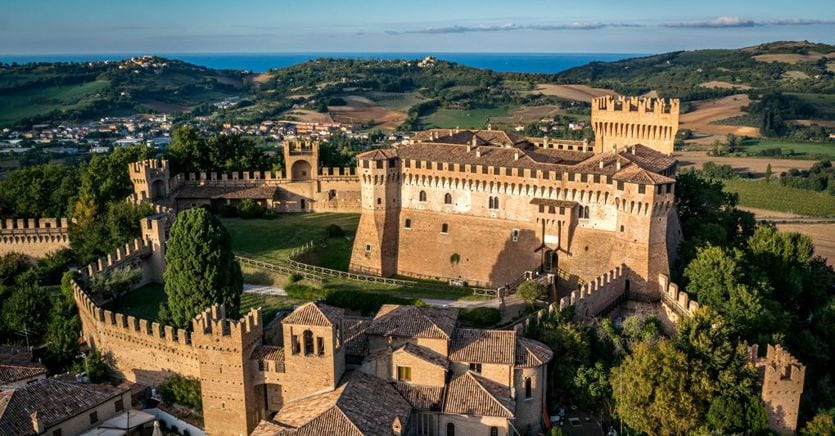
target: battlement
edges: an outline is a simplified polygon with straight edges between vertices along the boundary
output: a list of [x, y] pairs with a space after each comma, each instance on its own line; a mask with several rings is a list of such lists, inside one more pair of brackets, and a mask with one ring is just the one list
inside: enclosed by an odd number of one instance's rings
[[655, 98], [636, 96], [621, 96], [607, 95], [592, 99], [592, 106], [596, 111], [613, 112], [636, 112], [661, 114], [678, 113], [680, 108], [680, 99], [675, 99]]
[[669, 307], [678, 312], [680, 316], [689, 317], [693, 315], [699, 308], [698, 302], [690, 299], [689, 295], [685, 292], [680, 290], [677, 284], [670, 281], [668, 276], [664, 274], [659, 274], [658, 282], [662, 295], [662, 302]]
[[625, 284], [627, 269], [626, 264], [621, 265], [592, 280], [583, 284], [579, 289], [572, 291], [570, 295], [562, 298], [559, 303], [559, 309], [561, 310], [571, 306], [575, 306], [575, 315], [583, 317], [592, 317], [596, 316], [625, 295]]
[[0, 234], [29, 234], [52, 233], [68, 232], [69, 220], [65, 218], [29, 218], [27, 219], [10, 219], [0, 220]]
[[260, 310], [253, 308], [238, 321], [226, 319], [225, 308], [223, 305], [214, 304], [196, 316], [192, 321], [193, 331], [204, 335], [216, 337], [228, 337], [243, 343], [252, 342], [247, 338], [261, 338], [263, 327]]
[[130, 264], [134, 264], [142, 258], [151, 254], [152, 247], [150, 242], [140, 238], [138, 238], [122, 247], [118, 248], [116, 251], [98, 259], [94, 262], [88, 265], [82, 272], [86, 279], [90, 279], [96, 274], [107, 271], [112, 269], [126, 266]]
[[141, 161], [130, 163], [130, 172], [138, 174], [146, 170], [158, 170], [165, 171], [169, 170], [169, 163], [167, 160], [155, 159], [149, 159]]

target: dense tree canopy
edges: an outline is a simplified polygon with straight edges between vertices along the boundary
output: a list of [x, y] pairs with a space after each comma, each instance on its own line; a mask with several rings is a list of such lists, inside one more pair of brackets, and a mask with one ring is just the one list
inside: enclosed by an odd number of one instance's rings
[[229, 317], [236, 317], [239, 309], [243, 282], [241, 270], [231, 250], [229, 235], [222, 223], [205, 209], [198, 208], [184, 211], [178, 217], [171, 229], [166, 248], [166, 269], [164, 273], [165, 290], [167, 297], [167, 304], [163, 312], [171, 323], [182, 328], [188, 328], [193, 317], [212, 304], [224, 304]]
[[187, 125], [174, 130], [171, 136], [172, 140], [166, 151], [165, 156], [170, 162], [172, 173], [226, 172], [262, 170], [272, 170], [273, 161], [250, 139], [234, 135], [214, 135], [207, 137]]
[[63, 217], [69, 217], [72, 200], [77, 194], [77, 187], [79, 183], [79, 172], [77, 168], [55, 164], [42, 164], [28, 167], [9, 172], [6, 177], [0, 180], [0, 216], [14, 218]]

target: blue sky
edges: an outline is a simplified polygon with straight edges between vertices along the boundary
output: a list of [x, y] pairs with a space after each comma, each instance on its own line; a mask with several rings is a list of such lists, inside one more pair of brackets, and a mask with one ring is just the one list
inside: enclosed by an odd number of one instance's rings
[[0, 5], [0, 54], [113, 53], [412, 51], [650, 53], [682, 49], [736, 47], [777, 40], [805, 40], [835, 43], [835, 6], [833, 0], [699, 0], [695, 1], [605, 0], [502, 0], [386, 0], [357, 1], [341, 0], [138, 0], [1, 0]]

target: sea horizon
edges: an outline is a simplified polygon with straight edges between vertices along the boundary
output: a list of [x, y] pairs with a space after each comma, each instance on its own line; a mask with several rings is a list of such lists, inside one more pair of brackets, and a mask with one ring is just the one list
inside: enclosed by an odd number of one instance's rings
[[63, 62], [85, 62], [116, 61], [136, 56], [151, 55], [178, 60], [214, 69], [235, 70], [243, 70], [259, 73], [273, 69], [287, 67], [319, 58], [353, 59], [410, 60], [433, 56], [439, 59], [477, 68], [489, 69], [498, 72], [535, 73], [557, 73], [593, 62], [610, 62], [629, 58], [651, 55], [646, 53], [576, 53], [540, 52], [434, 52], [430, 51], [404, 52], [383, 51], [379, 52], [286, 52], [240, 53], [228, 52], [206, 53], [130, 53], [32, 54], [0, 55], [0, 63], [13, 64]]

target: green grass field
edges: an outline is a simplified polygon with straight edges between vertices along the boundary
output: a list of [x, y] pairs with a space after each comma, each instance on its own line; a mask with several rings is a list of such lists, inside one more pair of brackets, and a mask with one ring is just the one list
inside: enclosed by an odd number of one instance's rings
[[835, 197], [824, 192], [817, 192], [782, 186], [776, 180], [768, 183], [764, 180], [754, 180], [737, 179], [724, 181], [726, 191], [739, 194], [739, 205], [742, 206], [805, 215], [826, 217], [835, 216]]
[[78, 108], [90, 103], [95, 97], [96, 93], [109, 86], [109, 81], [99, 80], [81, 84], [51, 87], [24, 91], [8, 95], [0, 95], [0, 126], [12, 124], [22, 119], [33, 116], [48, 113], [54, 110], [64, 110]]
[[404, 92], [400, 93], [394, 92], [367, 92], [362, 95], [384, 107], [395, 111], [406, 112], [414, 105], [427, 99], [420, 96], [419, 92]]
[[833, 120], [835, 120], [835, 95], [831, 94], [792, 93], [787, 94], [792, 95], [813, 106], [822, 118]]
[[[317, 213], [306, 214], [280, 214], [275, 220], [246, 220], [234, 218], [226, 218], [221, 220], [230, 233], [233, 251], [238, 255], [268, 261], [287, 260], [292, 250], [312, 240], [321, 241], [326, 238], [326, 228], [333, 223], [339, 226], [352, 238], [359, 221], [359, 214]], [[351, 251], [351, 243], [343, 238], [332, 238], [325, 241], [326, 247], [318, 246], [309, 254], [321, 262], [317, 265], [346, 270]]]
[[421, 123], [428, 128], [453, 128], [457, 127], [464, 128], [483, 128], [488, 124], [490, 117], [503, 117], [508, 115], [508, 107], [498, 107], [494, 108], [480, 108], [467, 110], [447, 109], [439, 109], [431, 114], [421, 118]]
[[154, 283], [139, 288], [125, 295], [120, 298], [117, 306], [112, 304], [105, 306], [106, 309], [143, 319], [151, 321], [157, 321], [160, 304], [166, 300], [166, 296], [164, 290], [164, 285]]
[[769, 149], [780, 148], [782, 153], [786, 157], [816, 159], [830, 158], [835, 158], [835, 142], [823, 143], [796, 141], [770, 138], [750, 138], [743, 142], [744, 151], [749, 154], [756, 154]]

